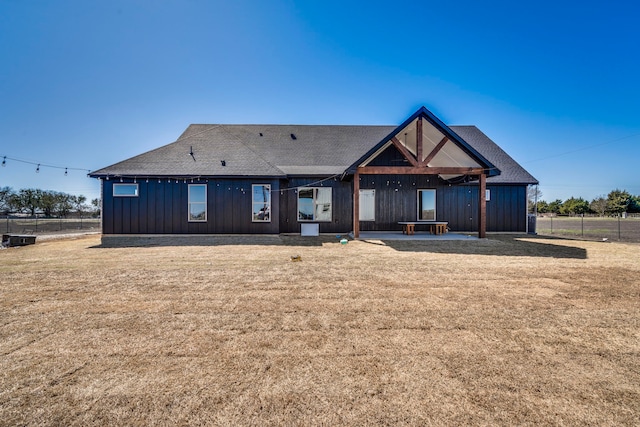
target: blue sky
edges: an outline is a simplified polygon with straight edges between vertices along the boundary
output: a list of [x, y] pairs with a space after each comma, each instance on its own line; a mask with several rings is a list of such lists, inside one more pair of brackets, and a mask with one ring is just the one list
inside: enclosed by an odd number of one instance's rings
[[590, 200], [617, 188], [640, 194], [637, 169], [640, 157], [640, 28], [640, 3], [629, 1], [484, 1], [367, 1], [219, 0], [143, 1], [0, 0], [0, 158], [7, 155], [6, 166], [0, 169], [0, 186], [46, 189], [98, 197], [99, 182], [86, 177], [86, 173], [171, 142], [191, 123], [399, 124], [422, 105], [451, 125], [475, 124], [540, 180], [544, 200], [582, 197]]

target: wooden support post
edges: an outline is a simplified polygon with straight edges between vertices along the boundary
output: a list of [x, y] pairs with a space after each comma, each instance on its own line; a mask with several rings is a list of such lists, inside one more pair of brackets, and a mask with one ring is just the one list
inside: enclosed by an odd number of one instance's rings
[[422, 117], [418, 117], [416, 125], [416, 153], [417, 161], [418, 165], [423, 165], [423, 128], [423, 124]]
[[357, 170], [354, 174], [353, 193], [353, 228], [354, 238], [359, 238], [359, 233], [360, 229], [359, 222], [359, 206], [360, 176], [359, 172]]
[[478, 228], [478, 238], [486, 238], [486, 176], [483, 172], [479, 176], [479, 208], [478, 215], [479, 219]]

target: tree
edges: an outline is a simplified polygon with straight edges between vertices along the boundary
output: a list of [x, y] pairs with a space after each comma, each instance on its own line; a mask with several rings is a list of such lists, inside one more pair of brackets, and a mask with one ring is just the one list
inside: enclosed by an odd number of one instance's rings
[[604, 216], [606, 212], [607, 204], [607, 200], [604, 196], [600, 196], [591, 201], [590, 205], [590, 209], [594, 212], [600, 216]]
[[0, 188], [0, 213], [6, 215], [11, 212], [13, 199], [15, 195], [14, 190], [10, 187], [6, 186]]
[[68, 194], [62, 193], [56, 193], [56, 210], [59, 217], [66, 217], [71, 211], [73, 207], [73, 196]]
[[633, 213], [640, 213], [640, 196], [631, 196], [630, 198], [630, 202], [628, 208], [628, 212]]
[[41, 208], [41, 199], [43, 194], [42, 190], [36, 189], [21, 189], [16, 196], [16, 200], [15, 202], [19, 211], [28, 213], [32, 216], [34, 216], [37, 210]]
[[549, 212], [549, 205], [546, 201], [542, 200], [539, 200], [537, 203], [537, 212], [540, 213], [545, 213]]
[[564, 202], [560, 199], [556, 199], [548, 204], [548, 212], [558, 214], [560, 213], [560, 209], [563, 203]]
[[[542, 194], [537, 185], [535, 186], [528, 186], [527, 191], [528, 213], [534, 213], [534, 207], [537, 207], [537, 203], [541, 200]], [[539, 210], [536, 211], [540, 212]]]
[[581, 198], [576, 198], [572, 197], [566, 200], [562, 205], [559, 211], [564, 214], [574, 214], [572, 215], [579, 214], [577, 215], [583, 214], [591, 212], [590, 211], [589, 203], [585, 200]]
[[627, 211], [630, 203], [631, 195], [626, 191], [617, 189], [610, 192], [607, 197], [607, 204], [606, 209], [607, 213], [620, 215], [619, 214]]
[[40, 201], [40, 207], [46, 217], [51, 217], [57, 206], [57, 200], [58, 198], [57, 193], [50, 191], [43, 191]]
[[92, 199], [91, 204], [93, 208], [92, 210], [93, 210], [94, 215], [99, 216], [101, 212], [100, 210], [101, 208], [101, 200], [98, 198], [94, 198], [96, 199]]
[[79, 196], [72, 196], [71, 201], [73, 208], [75, 212], [79, 213], [81, 217], [86, 210], [87, 207], [85, 203], [87, 199], [86, 198], [86, 197], [82, 195], [77, 195]]

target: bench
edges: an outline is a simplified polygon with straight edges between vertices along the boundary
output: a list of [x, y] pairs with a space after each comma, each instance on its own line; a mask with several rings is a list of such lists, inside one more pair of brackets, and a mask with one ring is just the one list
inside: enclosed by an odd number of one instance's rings
[[415, 232], [415, 225], [428, 225], [430, 233], [438, 235], [443, 234], [447, 232], [447, 228], [448, 222], [444, 221], [417, 221], [413, 222], [407, 221], [402, 221], [398, 223], [402, 226], [402, 230], [403, 234], [409, 235], [413, 235]]

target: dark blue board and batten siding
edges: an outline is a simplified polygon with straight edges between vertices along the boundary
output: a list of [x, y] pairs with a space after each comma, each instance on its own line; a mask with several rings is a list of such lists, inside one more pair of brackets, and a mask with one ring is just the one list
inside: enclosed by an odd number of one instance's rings
[[[332, 221], [318, 223], [320, 233], [346, 233], [352, 230], [353, 202], [352, 198], [353, 182], [330, 178], [317, 185], [318, 178], [297, 178], [288, 180], [266, 179], [208, 179], [207, 186], [208, 213], [206, 222], [188, 222], [188, 183], [163, 180], [139, 181], [139, 197], [112, 197], [113, 181], [103, 181], [103, 234], [261, 234], [300, 233], [302, 222], [298, 221], [298, 201], [297, 189], [304, 185], [332, 187]], [[476, 183], [450, 184], [433, 175], [361, 175], [360, 189], [375, 189], [375, 222], [360, 221], [361, 231], [385, 231], [400, 230], [399, 221], [417, 221], [418, 189], [436, 189], [436, 220], [448, 221], [451, 231], [474, 232], [478, 231], [478, 187]], [[525, 232], [527, 219], [526, 185], [488, 185], [491, 195], [487, 205], [487, 231]], [[251, 184], [270, 184], [272, 191], [272, 222], [252, 222]]]
[[[292, 178], [286, 181], [283, 181], [280, 193], [281, 212], [280, 221], [280, 233], [300, 233], [302, 223], [315, 223], [319, 224], [319, 233], [336, 233], [338, 234], [347, 233], [353, 230], [353, 207], [352, 192], [353, 190], [352, 181], [341, 181], [338, 177], [334, 177], [324, 180], [321, 178]], [[315, 187], [328, 187], [332, 188], [332, 221], [298, 221], [298, 188], [306, 186]]]
[[[151, 179], [138, 181], [138, 197], [113, 197], [113, 181], [103, 181], [103, 234], [270, 234], [279, 233], [279, 180], [275, 179], [211, 179], [195, 183], [207, 185], [207, 222], [188, 222], [188, 186], [190, 182], [163, 179], [160, 181]], [[272, 192], [272, 222], [252, 222], [252, 184], [270, 184]], [[128, 184], [134, 181], [123, 181]]]

